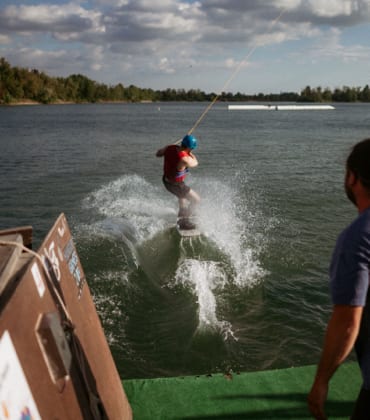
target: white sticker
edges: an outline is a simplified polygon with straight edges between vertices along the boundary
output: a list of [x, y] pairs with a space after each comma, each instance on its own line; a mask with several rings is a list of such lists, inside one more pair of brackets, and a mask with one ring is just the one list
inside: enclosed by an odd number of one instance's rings
[[60, 237], [63, 237], [66, 231], [65, 220], [63, 217], [61, 224], [63, 225], [59, 227], [58, 228], [58, 233]]
[[42, 298], [45, 292], [45, 285], [38, 266], [37, 263], [34, 263], [31, 269], [32, 274], [39, 294], [41, 298]]
[[55, 251], [55, 241], [51, 242], [48, 249], [44, 248], [44, 253], [48, 261], [48, 264], [51, 265], [51, 266], [58, 281], [61, 281], [61, 274], [59, 261]]
[[8, 331], [5, 331], [0, 340], [0, 420], [15, 419], [23, 419], [42, 420], [39, 413], [15, 349]]

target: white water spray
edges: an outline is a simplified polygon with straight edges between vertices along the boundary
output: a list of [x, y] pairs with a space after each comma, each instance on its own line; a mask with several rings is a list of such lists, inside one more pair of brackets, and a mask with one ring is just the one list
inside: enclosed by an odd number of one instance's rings
[[223, 335], [225, 339], [231, 337], [235, 338], [231, 329], [231, 324], [226, 321], [219, 321], [217, 318], [217, 304], [215, 295], [218, 291], [220, 294], [227, 282], [225, 273], [217, 262], [211, 261], [203, 261], [188, 259], [181, 264], [176, 272], [174, 285], [190, 286], [194, 291], [197, 297], [197, 302], [199, 306], [199, 318], [198, 331], [202, 332], [212, 330], [219, 332]]
[[[237, 183], [232, 181], [232, 186], [218, 180], [203, 179], [197, 183], [197, 178], [193, 179], [195, 189], [201, 193], [202, 201], [199, 210], [199, 227], [203, 235], [199, 238], [178, 238], [181, 256], [174, 278], [165, 284], [170, 287], [177, 285], [191, 288], [199, 306], [198, 315], [199, 319], [198, 331], [218, 331], [226, 339], [234, 336], [229, 322], [221, 319], [219, 307], [225, 285], [230, 284], [242, 288], [249, 288], [261, 281], [265, 273], [259, 262], [259, 254], [264, 247], [263, 236], [253, 230], [255, 214], [246, 207], [250, 204], [240, 197]], [[126, 175], [104, 186], [87, 197], [84, 203], [85, 208], [98, 213], [103, 219], [96, 222], [97, 226], [108, 235], [127, 237], [135, 249], [152, 240], [151, 247], [161, 247], [156, 239], [161, 232], [174, 227], [177, 211], [177, 201], [165, 191], [152, 185], [138, 175]], [[212, 253], [211, 248], [218, 248], [218, 253]], [[153, 255], [162, 250], [156, 248]], [[215, 201], [214, 197], [223, 197]], [[151, 258], [146, 253], [145, 258]]]
[[[152, 185], [143, 178], [137, 175], [125, 175], [113, 181], [94, 192], [86, 198], [83, 204], [85, 208], [89, 208], [97, 211], [100, 216], [106, 218], [102, 225], [110, 226], [111, 231], [114, 224], [120, 224], [120, 218], [129, 227], [131, 234], [135, 231], [134, 236], [135, 242], [141, 242], [147, 240], [165, 228], [168, 224], [168, 219], [176, 220], [176, 212], [175, 205], [171, 206], [171, 201], [165, 198], [162, 189], [157, 188]], [[119, 230], [119, 225], [115, 227]]]
[[234, 272], [233, 282], [240, 287], [250, 287], [258, 283], [266, 273], [261, 266], [258, 258], [263, 245], [263, 238], [258, 236], [254, 229], [254, 214], [248, 208], [249, 202], [246, 202], [240, 198], [238, 190], [222, 182], [215, 180], [204, 179], [199, 186], [202, 197], [202, 204], [200, 208], [199, 223], [201, 227], [201, 231], [206, 233], [229, 258]]

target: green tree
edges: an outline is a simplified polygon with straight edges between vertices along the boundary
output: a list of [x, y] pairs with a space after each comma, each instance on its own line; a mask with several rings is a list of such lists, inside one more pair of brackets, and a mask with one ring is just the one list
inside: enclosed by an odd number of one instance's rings
[[141, 92], [140, 88], [139, 88], [134, 85], [130, 85], [126, 90], [126, 97], [127, 97], [129, 101], [135, 102], [139, 102], [142, 98], [141, 96]]
[[330, 89], [329, 88], [325, 88], [323, 93], [322, 96], [323, 100], [326, 102], [331, 102], [332, 100], [332, 93]]
[[4, 57], [0, 58], [0, 103], [8, 103], [11, 99], [10, 94], [8, 90], [8, 84], [10, 80], [11, 76], [11, 67], [9, 63], [3, 58]]
[[370, 89], [368, 83], [362, 90], [360, 93], [360, 100], [364, 102], [370, 102]]
[[126, 100], [125, 87], [120, 83], [113, 87], [112, 87], [109, 89], [110, 93], [110, 98], [113, 100], [118, 101], [122, 101]]
[[303, 102], [311, 102], [312, 100], [312, 90], [310, 86], [308, 84], [301, 92], [300, 101]]

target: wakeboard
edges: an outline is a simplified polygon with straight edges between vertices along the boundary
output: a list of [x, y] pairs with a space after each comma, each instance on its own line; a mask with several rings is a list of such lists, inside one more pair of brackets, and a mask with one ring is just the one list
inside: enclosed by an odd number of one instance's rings
[[201, 233], [197, 226], [196, 221], [194, 217], [189, 217], [185, 218], [179, 218], [177, 219], [176, 228], [179, 233], [182, 237], [190, 237], [199, 236]]

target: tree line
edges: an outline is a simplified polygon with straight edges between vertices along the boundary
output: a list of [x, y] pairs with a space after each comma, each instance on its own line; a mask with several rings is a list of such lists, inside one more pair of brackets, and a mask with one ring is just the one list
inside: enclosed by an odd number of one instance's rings
[[[21, 68], [12, 66], [2, 57], [0, 61], [0, 104], [10, 104], [25, 101], [32, 101], [45, 104], [65, 102], [82, 103], [86, 102], [91, 103], [113, 101], [131, 102], [154, 101], [213, 101], [217, 93], [206, 93], [198, 89], [173, 89], [157, 90], [142, 88], [132, 85], [125, 87], [120, 83], [110, 86], [92, 80], [81, 74], [74, 74], [67, 77], [52, 77], [36, 69]], [[290, 92], [281, 92], [277, 94], [266, 94], [260, 93], [251, 95], [238, 92], [239, 93], [224, 92], [220, 95], [219, 100], [228, 102], [243, 101], [264, 101], [273, 102], [277, 101], [304, 102], [370, 102], [370, 88], [368, 84], [364, 87], [346, 87], [332, 89], [319, 87], [313, 88], [306, 86], [300, 93]]]

